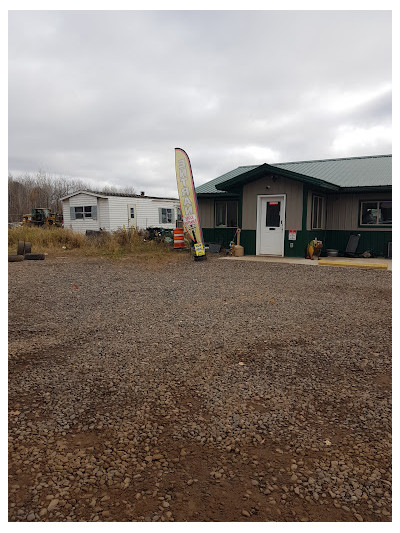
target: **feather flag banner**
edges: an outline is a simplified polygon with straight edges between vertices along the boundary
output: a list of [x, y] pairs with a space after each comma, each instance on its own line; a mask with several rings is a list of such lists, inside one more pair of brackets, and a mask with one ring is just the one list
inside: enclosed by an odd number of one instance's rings
[[194, 244], [195, 253], [196, 257], [205, 256], [205, 251], [203, 237], [198, 210], [198, 205], [190, 162], [188, 156], [184, 150], [180, 148], [175, 148], [175, 163], [177, 183], [179, 197], [183, 223], [186, 230]]

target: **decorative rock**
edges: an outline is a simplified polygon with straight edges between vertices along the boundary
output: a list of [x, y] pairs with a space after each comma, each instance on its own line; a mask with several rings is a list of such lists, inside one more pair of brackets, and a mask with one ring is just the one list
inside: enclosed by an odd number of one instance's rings
[[53, 499], [50, 503], [47, 508], [47, 511], [50, 512], [56, 508], [59, 502], [59, 500], [57, 499]]

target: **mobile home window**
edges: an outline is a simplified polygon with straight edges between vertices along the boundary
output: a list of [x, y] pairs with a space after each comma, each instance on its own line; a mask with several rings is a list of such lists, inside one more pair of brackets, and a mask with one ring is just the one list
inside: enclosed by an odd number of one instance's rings
[[392, 225], [392, 201], [373, 201], [371, 202], [361, 202], [360, 217], [360, 226], [377, 225]]
[[161, 208], [161, 217], [160, 223], [172, 223], [173, 216], [172, 209], [168, 208]]
[[229, 201], [217, 201], [215, 204], [215, 227], [237, 227], [238, 223], [238, 202], [233, 200]]
[[323, 229], [324, 217], [324, 207], [325, 201], [324, 197], [314, 195], [312, 205], [312, 229]]
[[75, 207], [75, 218], [77, 219], [81, 219], [92, 218], [92, 206], [83, 206], [81, 207]]

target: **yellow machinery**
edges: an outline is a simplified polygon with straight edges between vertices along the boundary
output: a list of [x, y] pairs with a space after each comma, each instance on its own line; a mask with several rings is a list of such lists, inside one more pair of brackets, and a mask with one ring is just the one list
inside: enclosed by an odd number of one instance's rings
[[34, 208], [30, 214], [23, 215], [23, 220], [21, 224], [31, 226], [49, 226], [62, 227], [62, 216], [57, 214], [51, 213], [50, 209], [46, 208]]

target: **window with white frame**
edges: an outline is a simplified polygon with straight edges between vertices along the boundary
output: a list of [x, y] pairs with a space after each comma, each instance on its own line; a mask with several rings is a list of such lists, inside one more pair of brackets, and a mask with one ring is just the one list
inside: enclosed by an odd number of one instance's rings
[[174, 222], [173, 221], [173, 209], [169, 208], [160, 208], [159, 213], [159, 222], [163, 224], [170, 223]]
[[78, 219], [83, 219], [92, 218], [92, 206], [83, 206], [81, 207], [75, 207], [75, 218]]
[[323, 229], [325, 217], [325, 198], [321, 196], [313, 195], [312, 200], [312, 226], [311, 224], [312, 229]]
[[361, 202], [360, 211], [360, 226], [381, 225], [383, 226], [388, 225], [392, 225], [392, 201], [381, 200], [383, 201], [365, 201]]
[[230, 227], [235, 228], [238, 224], [238, 202], [235, 200], [228, 200], [224, 201], [215, 201], [215, 227]]

